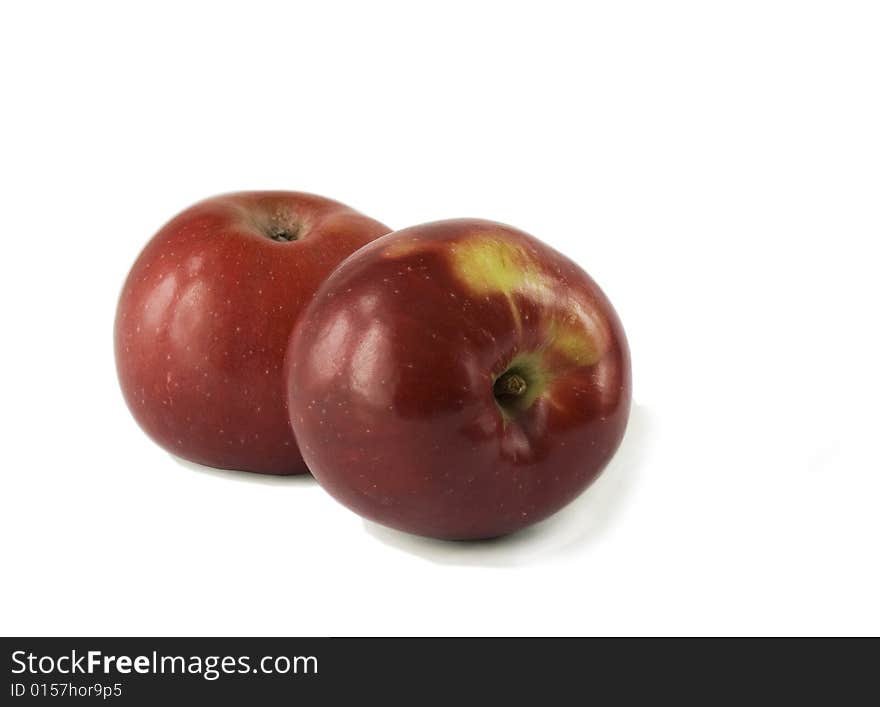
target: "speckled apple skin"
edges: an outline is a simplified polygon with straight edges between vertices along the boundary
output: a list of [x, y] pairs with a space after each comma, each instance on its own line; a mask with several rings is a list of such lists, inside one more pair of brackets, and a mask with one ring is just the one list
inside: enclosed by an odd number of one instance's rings
[[[576, 264], [536, 239], [509, 226], [482, 220], [451, 220], [411, 227], [381, 238], [349, 257], [324, 283], [294, 332], [286, 364], [289, 414], [305, 460], [321, 485], [345, 505], [370, 520], [412, 533], [446, 539], [488, 538], [510, 533], [548, 517], [583, 492], [607, 464], [623, 437], [630, 409], [631, 389], [630, 357], [624, 331], [612, 305], [594, 281]], [[494, 383], [515, 368], [531, 385], [512, 407], [499, 406]]]
[[114, 331], [117, 370], [124, 398], [136, 420], [151, 438], [167, 450], [186, 459], [214, 467], [272, 474], [308, 473], [289, 425], [283, 381], [283, 360], [294, 323], [323, 280], [347, 255], [390, 230], [386, 226], [335, 201], [302, 192], [238, 192], [211, 198], [188, 208], [164, 226], [144, 248], [130, 271], [119, 298]]

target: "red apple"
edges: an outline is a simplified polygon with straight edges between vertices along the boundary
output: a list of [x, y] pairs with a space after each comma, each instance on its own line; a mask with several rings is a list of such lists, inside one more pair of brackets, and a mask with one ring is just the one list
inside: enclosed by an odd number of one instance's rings
[[545, 518], [575, 498], [596, 478], [620, 444], [627, 423], [631, 396], [630, 360], [623, 328], [608, 299], [590, 277], [573, 262], [531, 236], [508, 226], [481, 220], [450, 220], [404, 229], [377, 240], [350, 257], [325, 281], [294, 331], [286, 363], [289, 413], [304, 459], [321, 485], [348, 507], [371, 520], [412, 533], [448, 539], [486, 538], [510, 533]]
[[188, 208], [163, 227], [144, 248], [128, 276], [119, 299], [115, 327], [115, 346], [118, 374], [125, 400], [138, 423], [160, 446], [186, 459], [216, 467], [275, 474], [307, 473], [289, 424], [283, 387], [283, 360], [290, 335], [298, 316], [327, 275], [347, 256], [366, 243], [388, 232], [388, 228], [340, 203], [310, 194], [277, 191], [236, 193], [211, 198]]

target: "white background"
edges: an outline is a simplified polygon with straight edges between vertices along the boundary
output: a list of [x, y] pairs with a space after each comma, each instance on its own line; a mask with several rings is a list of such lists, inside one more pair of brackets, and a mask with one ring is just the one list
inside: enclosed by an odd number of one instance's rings
[[[0, 628], [4, 634], [875, 634], [880, 632], [880, 465], [878, 461], [880, 162], [880, 21], [876, 3], [834, 2], [360, 2], [266, 3], [5, 3], [0, 13], [2, 245], [2, 452]], [[331, 500], [310, 478], [274, 479], [200, 469], [177, 461], [146, 439], [126, 410], [115, 379], [111, 327], [119, 288], [141, 246], [165, 220], [194, 201], [217, 192], [260, 188], [304, 189], [337, 198], [395, 227], [447, 217], [478, 216], [509, 222], [540, 237], [581, 263], [609, 293], [627, 329], [633, 354], [636, 404], [625, 445], [600, 481], [573, 505], [545, 523], [502, 541], [452, 545], [411, 537], [366, 523]]]

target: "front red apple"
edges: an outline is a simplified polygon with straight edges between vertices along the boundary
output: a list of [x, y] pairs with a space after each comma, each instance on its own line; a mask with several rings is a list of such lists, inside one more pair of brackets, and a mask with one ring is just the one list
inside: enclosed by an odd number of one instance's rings
[[116, 362], [123, 394], [136, 420], [157, 443], [181, 457], [211, 466], [275, 474], [307, 473], [290, 428], [283, 389], [282, 365], [289, 337], [299, 314], [328, 274], [347, 256], [366, 243], [388, 232], [388, 228], [340, 203], [313, 195], [291, 192], [248, 192], [219, 196], [194, 205], [165, 225], [143, 250], [127, 278], [118, 305], [115, 329]]
[[509, 533], [547, 517], [579, 495], [602, 470], [621, 441], [629, 414], [631, 386], [629, 354], [622, 326], [604, 293], [577, 265], [534, 238], [508, 226], [480, 220], [453, 220], [412, 227], [386, 236], [358, 251], [330, 276], [304, 314], [292, 338], [286, 364], [289, 413], [303, 456], [318, 481], [341, 502], [369, 519], [412, 533], [448, 539], [486, 538]]

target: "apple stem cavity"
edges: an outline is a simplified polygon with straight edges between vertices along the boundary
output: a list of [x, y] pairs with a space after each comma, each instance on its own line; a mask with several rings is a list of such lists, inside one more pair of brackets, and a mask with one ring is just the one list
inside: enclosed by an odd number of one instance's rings
[[298, 240], [298, 235], [296, 231], [289, 228], [277, 226], [271, 226], [267, 231], [267, 236], [271, 239], [277, 242], [290, 242]]
[[528, 389], [528, 383], [522, 375], [514, 371], [507, 371], [496, 380], [493, 386], [493, 392], [497, 400], [502, 403], [506, 400], [510, 401], [512, 399], [521, 397]]

